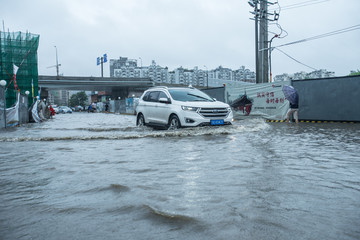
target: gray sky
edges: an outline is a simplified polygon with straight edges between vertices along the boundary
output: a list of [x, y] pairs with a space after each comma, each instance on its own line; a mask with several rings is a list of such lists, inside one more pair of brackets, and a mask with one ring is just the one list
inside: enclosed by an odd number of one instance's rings
[[[247, 0], [88, 0], [10, 0], [0, 0], [0, 18], [5, 22], [5, 30], [28, 32], [40, 35], [40, 43], [38, 51], [39, 75], [56, 75], [56, 69], [48, 67], [56, 64], [55, 45], [57, 46], [59, 63], [61, 63], [60, 72], [65, 75], [86, 76], [100, 76], [101, 72], [100, 67], [96, 65], [96, 58], [107, 52], [108, 59], [116, 59], [122, 56], [139, 60], [141, 56], [143, 66], [149, 66], [152, 60], [163, 67], [168, 66], [170, 71], [180, 66], [191, 69], [196, 66], [202, 69], [213, 69], [220, 66], [236, 69], [243, 65], [253, 71], [255, 67], [254, 46], [254, 22], [250, 20], [252, 8], [248, 5]], [[272, 45], [275, 46], [315, 36], [360, 24], [360, 0], [312, 0], [278, 0], [282, 9], [278, 22], [289, 35], [281, 39], [275, 38]], [[337, 76], [346, 75], [352, 70], [360, 69], [360, 29], [350, 32], [279, 48], [295, 59], [313, 68], [334, 71]], [[273, 75], [303, 71], [309, 72], [313, 70], [292, 60], [279, 51], [275, 49], [272, 53], [272, 65]], [[321, 3], [295, 8], [285, 8], [288, 6], [304, 2], [308, 3], [315, 2]], [[109, 76], [109, 63], [104, 63], [104, 76]], [[277, 26], [273, 25], [268, 29], [275, 33], [281, 33]], [[270, 33], [269, 39], [274, 35]]]

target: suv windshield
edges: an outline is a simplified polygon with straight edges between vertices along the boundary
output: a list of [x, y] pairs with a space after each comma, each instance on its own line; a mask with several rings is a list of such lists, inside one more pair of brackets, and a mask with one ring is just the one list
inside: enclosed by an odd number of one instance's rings
[[170, 93], [172, 98], [177, 101], [202, 101], [213, 102], [214, 100], [206, 94], [196, 89], [169, 89], [169, 93]]

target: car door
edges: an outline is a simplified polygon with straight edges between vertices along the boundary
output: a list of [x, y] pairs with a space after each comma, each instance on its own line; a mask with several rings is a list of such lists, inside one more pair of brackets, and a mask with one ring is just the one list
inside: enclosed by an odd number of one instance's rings
[[156, 112], [158, 100], [158, 97], [160, 92], [158, 91], [151, 91], [148, 96], [145, 109], [146, 109], [145, 114], [147, 117], [149, 123], [155, 123], [157, 122], [156, 117]]
[[165, 125], [168, 124], [169, 116], [171, 112], [171, 104], [169, 96], [164, 92], [162, 90], [159, 95], [159, 99], [161, 98], [165, 98], [169, 100], [169, 102], [167, 103], [162, 102], [158, 102], [158, 106], [157, 111], [158, 120], [161, 124]]
[[168, 123], [169, 114], [170, 110], [170, 104], [172, 103], [167, 103], [159, 102], [160, 97], [161, 98], [165, 98], [169, 100], [169, 98], [165, 92], [161, 91], [160, 90], [158, 97], [157, 102], [155, 106], [154, 113], [154, 121], [155, 121], [160, 124], [165, 125]]

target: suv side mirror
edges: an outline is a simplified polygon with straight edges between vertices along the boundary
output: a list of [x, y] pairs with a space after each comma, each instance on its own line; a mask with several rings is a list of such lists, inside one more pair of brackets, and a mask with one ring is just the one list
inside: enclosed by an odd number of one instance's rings
[[159, 98], [159, 101], [160, 103], [171, 104], [171, 101], [169, 99], [165, 98]]

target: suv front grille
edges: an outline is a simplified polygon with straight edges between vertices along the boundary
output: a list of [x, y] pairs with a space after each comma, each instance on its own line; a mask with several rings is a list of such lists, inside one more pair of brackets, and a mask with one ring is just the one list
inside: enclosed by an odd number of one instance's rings
[[201, 108], [198, 112], [202, 117], [207, 118], [226, 118], [228, 116], [229, 112], [227, 109], [228, 108]]

